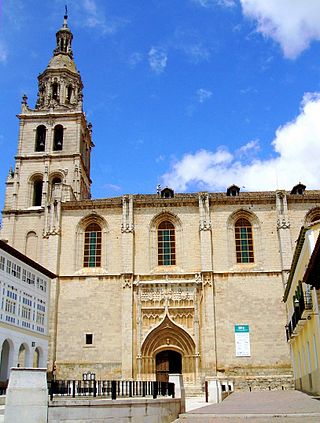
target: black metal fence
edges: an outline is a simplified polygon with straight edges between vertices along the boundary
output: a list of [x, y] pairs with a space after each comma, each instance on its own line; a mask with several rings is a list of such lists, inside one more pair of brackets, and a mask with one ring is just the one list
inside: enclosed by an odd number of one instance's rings
[[6, 395], [6, 392], [8, 383], [7, 381], [5, 382], [0, 382], [0, 395]]
[[123, 398], [140, 397], [151, 397], [155, 399], [159, 396], [164, 397], [168, 396], [175, 397], [174, 387], [174, 383], [151, 381], [120, 381], [83, 380], [53, 380], [48, 382], [48, 388], [51, 401], [54, 396], [79, 397], [101, 397], [115, 399], [119, 397]]

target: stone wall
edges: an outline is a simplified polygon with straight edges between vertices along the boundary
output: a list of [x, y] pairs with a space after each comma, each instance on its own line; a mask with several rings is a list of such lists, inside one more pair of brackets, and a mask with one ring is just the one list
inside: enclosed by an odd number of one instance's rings
[[178, 418], [181, 408], [181, 403], [180, 399], [142, 399], [92, 400], [55, 400], [50, 402], [48, 410], [48, 423], [76, 423], [105, 422], [116, 423], [120, 421], [123, 423], [170, 423]]

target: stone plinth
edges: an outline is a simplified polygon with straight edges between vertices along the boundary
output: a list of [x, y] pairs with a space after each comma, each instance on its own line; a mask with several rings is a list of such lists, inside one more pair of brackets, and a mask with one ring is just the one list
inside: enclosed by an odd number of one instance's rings
[[185, 391], [182, 374], [169, 374], [169, 382], [175, 384], [175, 398], [180, 398], [181, 400], [181, 413], [185, 412]]
[[19, 422], [28, 423], [47, 423], [47, 410], [48, 396], [46, 374], [46, 369], [32, 368], [12, 368], [6, 395], [5, 419], [5, 423], [15, 423]]

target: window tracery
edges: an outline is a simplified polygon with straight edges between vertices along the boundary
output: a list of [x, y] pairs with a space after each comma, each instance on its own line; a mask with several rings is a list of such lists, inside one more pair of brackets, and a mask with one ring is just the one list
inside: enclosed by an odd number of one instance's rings
[[237, 263], [250, 263], [254, 262], [253, 236], [251, 223], [246, 218], [240, 217], [235, 223], [235, 235], [236, 251], [236, 255]]
[[84, 248], [83, 267], [101, 267], [101, 248], [102, 234], [101, 227], [96, 223], [91, 223], [85, 228]]
[[173, 224], [169, 221], [162, 221], [158, 226], [157, 232], [158, 236], [158, 265], [162, 266], [175, 265], [176, 263], [175, 240], [175, 228]]

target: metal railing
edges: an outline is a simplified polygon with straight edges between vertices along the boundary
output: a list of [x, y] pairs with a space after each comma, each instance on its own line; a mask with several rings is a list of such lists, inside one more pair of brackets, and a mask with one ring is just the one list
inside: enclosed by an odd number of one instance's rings
[[52, 401], [54, 396], [67, 397], [100, 397], [109, 398], [114, 400], [117, 398], [148, 397], [157, 398], [159, 395], [163, 397], [168, 396], [175, 397], [174, 387], [174, 383], [153, 381], [121, 381], [111, 380], [106, 381], [98, 380], [53, 380], [48, 382], [48, 389], [50, 398]]
[[305, 312], [305, 311], [309, 311], [312, 310], [313, 305], [312, 304], [312, 298], [310, 294], [310, 293], [307, 295], [302, 295], [299, 299], [297, 303], [296, 305], [295, 303], [294, 311], [292, 315], [291, 319], [286, 326], [286, 338], [288, 342], [295, 333], [295, 330], [300, 320], [307, 320], [303, 317]]
[[0, 395], [6, 395], [7, 385], [8, 385], [8, 381], [4, 382], [0, 382]]

